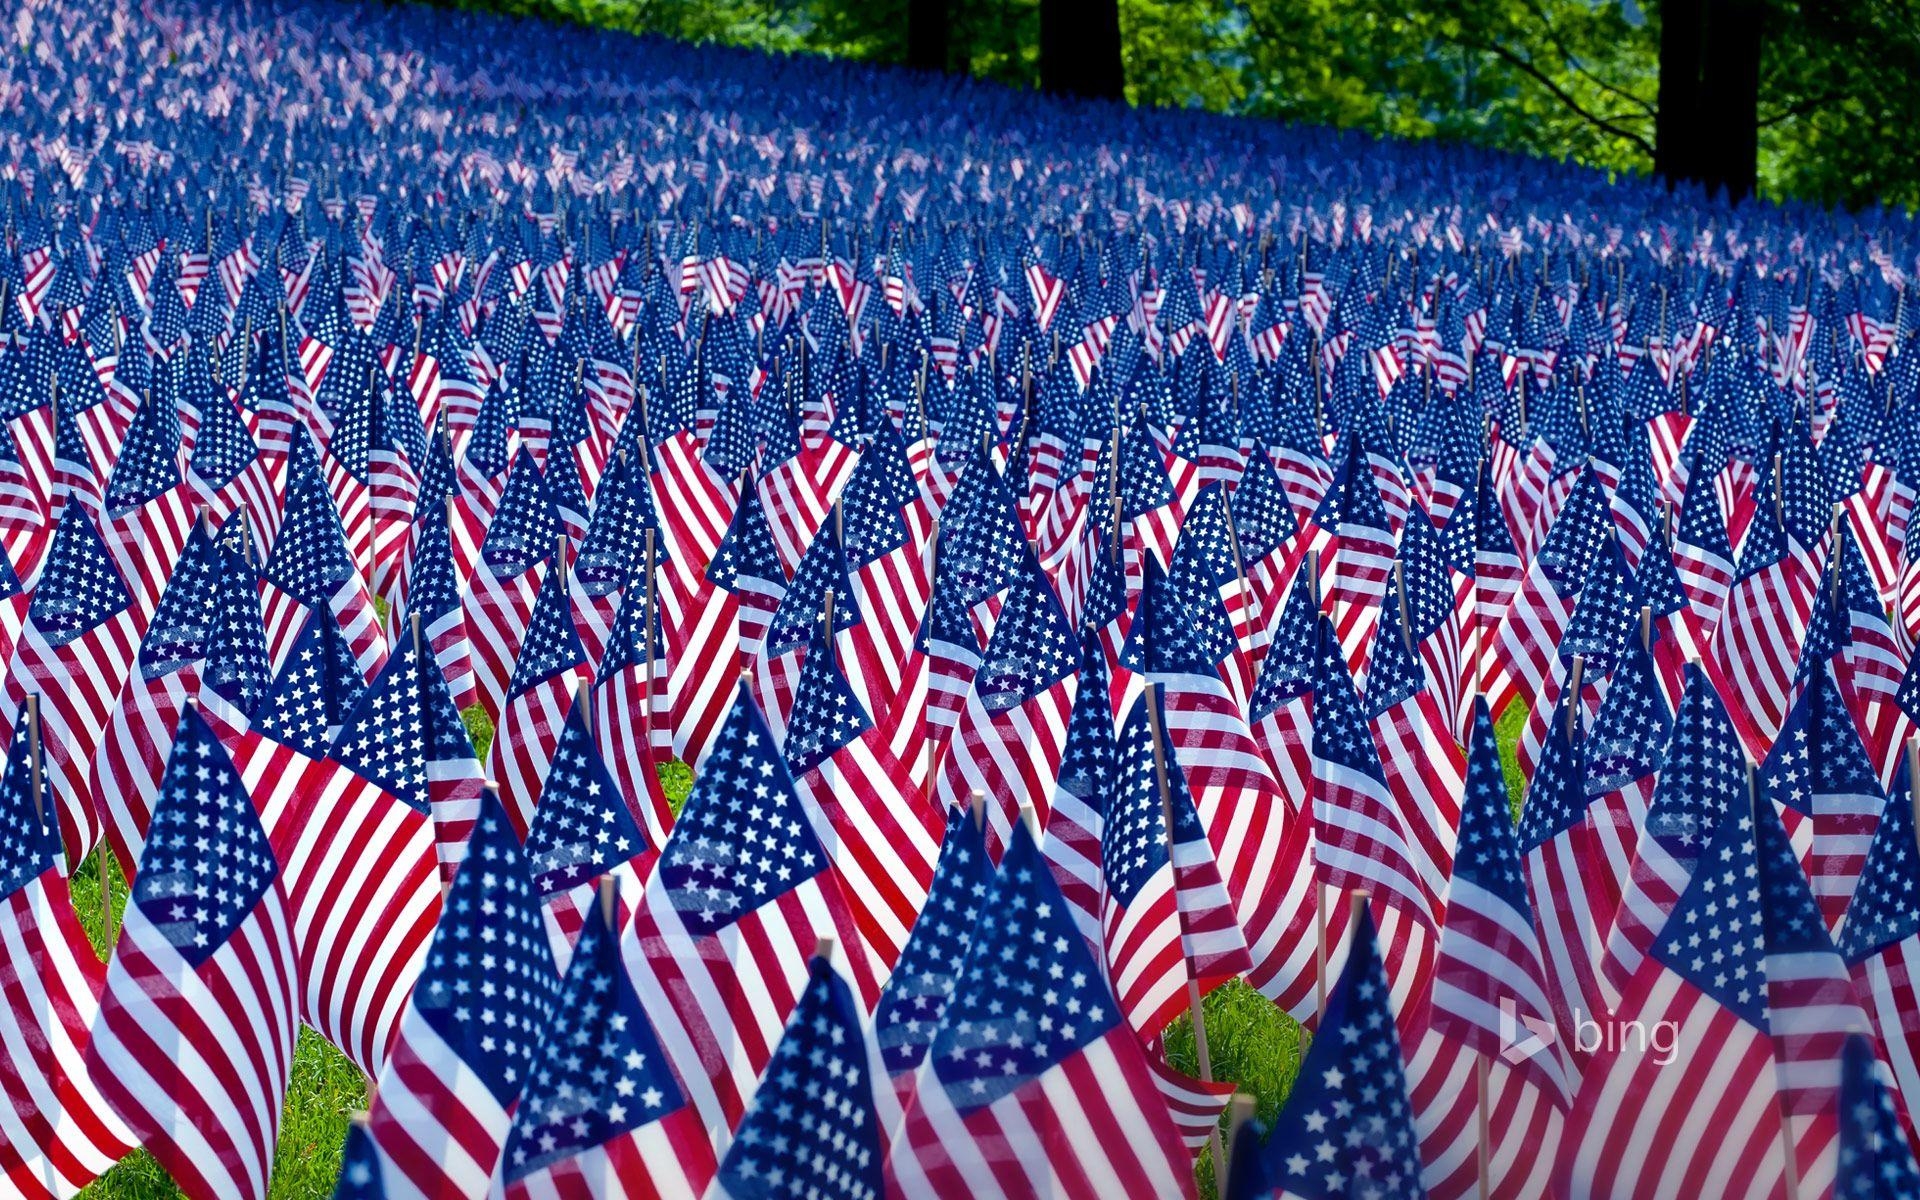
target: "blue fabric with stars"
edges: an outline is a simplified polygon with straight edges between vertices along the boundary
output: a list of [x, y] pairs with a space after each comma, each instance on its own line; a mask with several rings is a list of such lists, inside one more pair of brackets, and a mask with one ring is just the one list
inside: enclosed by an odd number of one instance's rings
[[1800, 813], [1814, 815], [1819, 796], [1872, 796], [1885, 805], [1878, 778], [1838, 687], [1828, 670], [1819, 670], [1793, 705], [1759, 773], [1771, 796]]
[[1024, 571], [1008, 591], [972, 686], [981, 703], [990, 712], [1007, 711], [1042, 693], [1075, 672], [1079, 646], [1057, 598], [1036, 561], [1029, 554]]
[[588, 912], [565, 980], [545, 1021], [535, 1027], [542, 1033], [529, 1077], [504, 1148], [501, 1169], [508, 1184], [568, 1160], [657, 1121], [684, 1106], [686, 1101], [622, 964], [618, 942], [596, 900]]
[[1347, 432], [1340, 435], [1344, 448], [1336, 446], [1339, 464], [1334, 477], [1313, 517], [1314, 523], [1322, 529], [1334, 533], [1363, 532], [1379, 540], [1391, 540], [1390, 523], [1371, 464], [1353, 433]]
[[1424, 507], [1414, 502], [1403, 526], [1398, 552], [1407, 611], [1407, 624], [1416, 646], [1446, 625], [1454, 610], [1454, 590], [1444, 545]]
[[124, 436], [105, 493], [106, 510], [112, 515], [123, 515], [156, 498], [181, 483], [177, 457], [183, 438], [176, 408], [170, 399], [156, 399], [150, 394], [139, 407]]
[[1613, 524], [1596, 477], [1590, 467], [1583, 467], [1576, 483], [1543, 541], [1536, 559], [1559, 595], [1569, 598], [1581, 591], [1592, 569], [1593, 560], [1613, 533]]
[[716, 586], [730, 592], [739, 592], [739, 581], [743, 578], [766, 582], [778, 589], [785, 589], [786, 576], [775, 545], [766, 513], [757, 488], [750, 484], [743, 489], [735, 512], [706, 572], [706, 578]]
[[1188, 846], [1206, 840], [1182, 771], [1169, 759], [1164, 766], [1169, 801], [1163, 805], [1155, 762], [1154, 740], [1148, 706], [1160, 707], [1157, 686], [1136, 701], [1118, 738], [1117, 777], [1101, 834], [1102, 864], [1110, 895], [1121, 905], [1130, 905], [1159, 870], [1170, 864], [1167, 814], [1172, 813], [1172, 841]]
[[429, 791], [426, 766], [425, 708], [419, 692], [419, 660], [411, 638], [403, 638], [373, 682], [343, 719], [328, 756], [421, 814], [429, 812]]
[[1329, 621], [1321, 616], [1317, 626], [1313, 745], [1314, 755], [1371, 778], [1385, 791], [1384, 774], [1368, 723], [1342, 651]]
[[1687, 669], [1687, 683], [1668, 744], [1665, 764], [1654, 790], [1646, 820], [1645, 835], [1659, 839], [1675, 856], [1689, 862], [1727, 812], [1746, 809], [1745, 757], [1719, 695], [1697, 664]]
[[963, 610], [1003, 591], [1017, 579], [1028, 550], [1014, 499], [1003, 478], [984, 454], [976, 453], [967, 465], [943, 509], [935, 554], [935, 602]]
[[848, 581], [846, 561], [829, 515], [803, 555], [768, 626], [762, 652], [768, 661], [807, 645], [815, 628], [822, 624], [826, 592], [832, 591], [834, 598], [833, 621], [836, 634], [853, 628], [862, 622], [861, 610]]
[[252, 801], [231, 760], [196, 707], [189, 705], [182, 715], [156, 801], [129, 903], [195, 968], [207, 962], [244, 923], [278, 878], [278, 864]]
[[914, 483], [897, 436], [890, 425], [868, 446], [840, 495], [843, 551], [849, 565], [857, 569], [875, 561], [907, 544], [909, 530], [900, 509], [918, 495], [917, 489], [901, 498], [894, 467], [905, 470], [908, 485]]
[[1748, 1024], [1766, 1031], [1768, 1003], [1765, 964], [1767, 940], [1763, 915], [1763, 889], [1754, 818], [1744, 804], [1721, 815], [1689, 882], [1650, 955]]
[[[643, 505], [641, 488], [637, 487], [624, 457], [611, 460], [596, 487], [591, 518], [574, 560], [573, 570], [583, 591], [590, 596], [608, 596], [619, 590], [633, 573], [644, 571], [651, 505]], [[655, 528], [654, 555], [656, 564], [664, 559], [664, 541]]]
[[415, 1015], [428, 1024], [472, 1074], [503, 1106], [512, 1104], [526, 1084], [536, 1045], [549, 1024], [560, 985], [524, 851], [499, 800], [490, 792], [483, 795], [465, 858], [446, 894], [443, 913], [410, 1001]]
[[623, 587], [612, 627], [595, 676], [597, 680], [609, 679], [617, 672], [632, 667], [644, 668], [650, 659], [647, 636], [650, 631], [652, 642], [652, 661], [657, 667], [667, 662], [662, 617], [657, 588], [653, 606], [649, 611], [643, 556]]
[[259, 712], [256, 725], [260, 733], [315, 759], [325, 755], [333, 738], [360, 699], [366, 687], [351, 651], [329, 612], [314, 613], [303, 628]]
[[296, 429], [287, 469], [289, 482], [284, 517], [263, 574], [279, 589], [313, 610], [325, 610], [334, 594], [353, 577], [357, 569], [347, 545], [340, 519], [321, 471], [316, 451], [304, 428]]
[[589, 882], [649, 849], [646, 838], [589, 733], [581, 704], [575, 704], [569, 713], [528, 832], [526, 852], [532, 867], [537, 893], [547, 898]]
[[1023, 821], [1016, 823], [991, 896], [978, 915], [975, 930], [943, 1019], [926, 1054], [935, 1075], [962, 1116], [1012, 1093], [1064, 1063], [1115, 1027], [1121, 1017], [1100, 965], [1074, 923], [1069, 907]]
[[1152, 555], [1144, 556], [1143, 581], [1136, 611], [1119, 661], [1131, 671], [1150, 675], [1212, 674], [1237, 645], [1233, 629], [1218, 596], [1192, 569], [1182, 569], [1180, 554], [1176, 551], [1175, 574], [1162, 572]]
[[811, 963], [811, 975], [719, 1168], [716, 1183], [731, 1200], [781, 1200], [790, 1196], [812, 1200], [876, 1200], [884, 1194], [884, 1131], [879, 1127], [861, 1009], [848, 984], [821, 958]]
[[944, 838], [926, 900], [877, 1005], [873, 1021], [887, 1071], [896, 1076], [916, 1069], [923, 1060], [958, 980], [982, 908], [992, 888], [994, 875], [982, 834], [967, 811], [955, 807], [948, 812]]
[[[1762, 789], [1762, 799], [1754, 816], [1755, 850], [1763, 892], [1762, 917], [1768, 955], [1835, 955], [1835, 947], [1785, 827]], [[1842, 974], [1837, 958], [1832, 966], [1835, 976]]]
[[1202, 488], [1183, 518], [1179, 541], [1169, 570], [1174, 576], [1189, 575], [1196, 589], [1204, 585], [1217, 596], [1219, 587], [1236, 581], [1232, 519], [1222, 484], [1216, 481]]
[[1231, 511], [1244, 562], [1248, 565], [1260, 562], [1298, 534], [1298, 523], [1279, 475], [1265, 451], [1257, 449], [1248, 458], [1247, 466], [1233, 494]]
[[1882, 1081], [1870, 1041], [1856, 1033], [1848, 1038], [1843, 1054], [1838, 1147], [1834, 1200], [1909, 1200], [1920, 1195], [1920, 1170], [1896, 1109], [1891, 1089]]
[[415, 553], [406, 600], [408, 614], [419, 614], [425, 624], [431, 624], [440, 618], [461, 608], [460, 590], [453, 561], [451, 530], [448, 511], [444, 502], [428, 502], [423, 499], [416, 507], [415, 526]]
[[1772, 490], [1770, 479], [1764, 475], [1755, 488], [1756, 503], [1739, 556], [1735, 578], [1736, 584], [1750, 579], [1783, 560], [1789, 552], [1788, 537], [1778, 518], [1771, 500]]
[[794, 776], [800, 777], [873, 728], [873, 721], [853, 691], [838, 661], [837, 653], [824, 640], [824, 620], [813, 632], [795, 689], [792, 710], [788, 720], [784, 756]]
[[1453, 871], [1455, 879], [1463, 879], [1496, 896], [1522, 916], [1522, 926], [1530, 926], [1532, 909], [1529, 893], [1520, 870], [1520, 850], [1493, 724], [1484, 699], [1477, 697], [1467, 746], [1466, 783]]
[[1586, 670], [1596, 677], [1611, 673], [1629, 638], [1638, 638], [1640, 612], [1645, 602], [1624, 557], [1617, 536], [1608, 536], [1593, 558], [1557, 651], [1562, 660], [1569, 663], [1576, 654], [1587, 657]]
[[1380, 716], [1417, 696], [1427, 685], [1425, 669], [1408, 644], [1400, 609], [1400, 581], [1390, 575], [1375, 627], [1372, 651], [1369, 661], [1364, 708], [1370, 718]]
[[[56, 824], [50, 819], [53, 795], [43, 759], [40, 775], [40, 803], [36, 806], [31, 752], [30, 725], [23, 717], [18, 721], [7, 754], [4, 774], [0, 776], [0, 901], [11, 896], [46, 871], [63, 862], [63, 851]], [[41, 816], [42, 808], [47, 809], [47, 817]]]
[[201, 686], [219, 696], [249, 719], [256, 715], [271, 686], [271, 667], [262, 618], [257, 572], [251, 559], [245, 522], [230, 520], [217, 538], [217, 560], [212, 589], [212, 605], [205, 657], [200, 674]]
[[1079, 676], [1055, 788], [1070, 793], [1097, 815], [1105, 815], [1118, 777], [1118, 752], [1112, 715], [1110, 680], [1103, 647], [1095, 634], [1088, 632], [1082, 636]]
[[662, 852], [655, 879], [692, 935], [711, 935], [806, 883], [826, 868], [829, 860], [794, 790], [792, 778], [757, 704], [742, 687]]
[[585, 666], [586, 654], [575, 627], [565, 569], [551, 565], [542, 581], [515, 664], [507, 694], [510, 698], [524, 694], [568, 670]]
[[97, 529], [81, 504], [67, 504], [29, 608], [28, 620], [52, 646], [65, 645], [130, 608], [130, 597]]
[[1347, 963], [1329, 994], [1325, 1014], [1260, 1158], [1260, 1195], [1279, 1190], [1306, 1200], [1343, 1200], [1351, 1196], [1377, 1196], [1384, 1200], [1424, 1200], [1418, 1144], [1404, 1066], [1370, 914], [1355, 924]]
[[1594, 799], [1655, 773], [1664, 761], [1664, 751], [1671, 734], [1672, 716], [1660, 687], [1654, 659], [1636, 634], [1627, 640], [1586, 743], [1586, 795]]
[[341, 1172], [333, 1194], [333, 1200], [384, 1200], [387, 1195], [382, 1176], [381, 1156], [366, 1126], [359, 1120], [349, 1126], [343, 1147]]
[[1890, 795], [1900, 798], [1884, 808], [1839, 932], [1839, 948], [1848, 964], [1858, 964], [1890, 946], [1920, 934], [1920, 861], [1911, 804], [1907, 802], [1912, 789], [1907, 760], [1903, 755]]
[[210, 638], [215, 603], [213, 594], [219, 554], [202, 521], [195, 522], [165, 587], [141, 643], [136, 662], [143, 678], [151, 680], [179, 671], [205, 656]]
[[551, 557], [564, 529], [545, 480], [529, 451], [523, 445], [514, 458], [507, 484], [496, 507], [481, 548], [481, 558], [501, 579], [517, 576]]
[[1297, 574], [1277, 622], [1249, 704], [1250, 721], [1257, 722], [1272, 713], [1288, 700], [1311, 693], [1317, 665], [1317, 611], [1313, 605], [1312, 590], [1303, 566]]

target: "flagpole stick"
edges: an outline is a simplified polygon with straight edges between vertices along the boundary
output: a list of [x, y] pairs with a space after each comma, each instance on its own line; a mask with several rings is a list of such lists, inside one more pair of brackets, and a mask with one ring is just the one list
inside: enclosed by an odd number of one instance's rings
[[[1163, 684], [1149, 683], [1146, 701], [1153, 746], [1154, 773], [1163, 815], [1163, 830], [1170, 867], [1175, 862], [1174, 809], [1168, 775], [1166, 740], [1161, 709]], [[1193, 1025], [1199, 1077], [1204, 1082], [1213, 1082], [1213, 1076], [1199, 982], [1192, 976], [1189, 963], [1187, 986], [1189, 1008]], [[1217, 1127], [1210, 1136], [1210, 1143], [1216, 1165], [1222, 1160], [1222, 1144]]]
[[1652, 637], [1652, 610], [1650, 605], [1643, 605], [1640, 614], [1640, 633], [1643, 649], [1650, 652]]
[[986, 795], [984, 790], [976, 789], [970, 793], [969, 804], [969, 812], [976, 829], [983, 832], [985, 825], [985, 813]]
[[824, 591], [823, 604], [823, 642], [829, 663], [835, 660], [834, 630], [834, 590], [827, 587]]
[[1569, 679], [1569, 694], [1572, 700], [1568, 708], [1566, 734], [1570, 742], [1574, 740], [1580, 725], [1580, 693], [1584, 668], [1584, 655], [1576, 654], [1571, 665]]
[[650, 527], [645, 533], [645, 585], [643, 614], [645, 646], [646, 691], [642, 706], [643, 724], [646, 730], [650, 749], [652, 744], [654, 720], [653, 701], [656, 684], [655, 625], [656, 583], [656, 531]]
[[1909, 800], [1910, 808], [1916, 817], [1915, 826], [1916, 849], [1920, 849], [1920, 734], [1916, 734], [1908, 740], [1905, 753], [1909, 777]]
[[1479, 1200], [1491, 1200], [1492, 1193], [1491, 1172], [1491, 1115], [1490, 1092], [1490, 1060], [1483, 1054], [1476, 1054], [1476, 1100], [1477, 1118], [1476, 1165]]
[[1240, 1092], [1232, 1096], [1227, 1115], [1227, 1127], [1222, 1154], [1215, 1157], [1214, 1172], [1219, 1200], [1228, 1200], [1232, 1184], [1231, 1169], [1239, 1140], [1247, 1125], [1253, 1118], [1256, 1108], [1256, 1099], [1248, 1093]]

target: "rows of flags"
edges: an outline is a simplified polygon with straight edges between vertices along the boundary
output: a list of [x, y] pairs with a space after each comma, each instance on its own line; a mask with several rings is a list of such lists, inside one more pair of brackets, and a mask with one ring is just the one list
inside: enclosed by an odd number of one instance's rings
[[[0, 1167], [10, 1195], [68, 1197], [142, 1147], [192, 1196], [267, 1196], [297, 1031], [307, 1025], [365, 1074], [369, 1109], [349, 1133], [338, 1194], [357, 1197], [1192, 1196], [1203, 1152], [1232, 1196], [1845, 1198], [1913, 1194], [1920, 1073], [1920, 880], [1909, 751], [1920, 716], [1920, 561], [1905, 536], [1920, 483], [1920, 316], [1905, 302], [1920, 245], [1908, 216], [1755, 208], [1468, 150], [1046, 101], [845, 64], [756, 58], [446, 11], [331, 4], [86, 6], [37, 0], [19, 11], [0, 99], [0, 745]], [[1278, 1116], [1219, 1136], [1239, 1081], [1169, 1052], [1168, 1029], [1234, 980], [1305, 1026], [1310, 1046]], [[102, 963], [63, 882], [113, 859], [130, 888]], [[671, 759], [695, 773], [677, 812], [659, 779]], [[1516, 721], [1512, 791], [1494, 723]]]

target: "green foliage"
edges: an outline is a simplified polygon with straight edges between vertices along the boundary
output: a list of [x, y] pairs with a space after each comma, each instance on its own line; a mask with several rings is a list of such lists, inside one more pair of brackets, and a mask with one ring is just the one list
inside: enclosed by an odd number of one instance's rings
[[461, 711], [461, 718], [474, 748], [476, 758], [484, 761], [492, 742], [494, 731], [494, 727], [485, 710], [480, 704], [476, 703]]
[[[1257, 1120], [1270, 1124], [1277, 1115], [1296, 1076], [1308, 1037], [1301, 1027], [1265, 997], [1240, 980], [1232, 980], [1209, 993], [1201, 1003], [1213, 1078], [1233, 1081], [1241, 1092], [1255, 1097]], [[1164, 1041], [1169, 1063], [1193, 1078], [1200, 1075], [1192, 1018], [1186, 1014], [1167, 1030]], [[1196, 1169], [1201, 1196], [1216, 1195], [1211, 1148], [1203, 1151]]]

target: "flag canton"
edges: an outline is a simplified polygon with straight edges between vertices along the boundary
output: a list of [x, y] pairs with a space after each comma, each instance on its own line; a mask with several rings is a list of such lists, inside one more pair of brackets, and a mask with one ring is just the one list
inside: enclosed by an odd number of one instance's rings
[[205, 659], [201, 669], [201, 685], [221, 697], [251, 719], [271, 687], [271, 667], [261, 612], [257, 573], [248, 556], [245, 524], [231, 520], [221, 533], [216, 546], [219, 558], [213, 583], [212, 614]]
[[1608, 537], [1604, 546], [1595, 554], [1558, 649], [1561, 660], [1570, 661], [1576, 654], [1587, 657], [1587, 669], [1597, 676], [1610, 674], [1629, 637], [1637, 636], [1638, 619], [1643, 600], [1621, 552], [1618, 537]]
[[157, 401], [148, 395], [127, 430], [118, 453], [105, 496], [107, 512], [117, 515], [129, 512], [180, 483], [177, 454], [183, 439], [175, 407], [169, 399]]
[[1672, 718], [1659, 685], [1655, 662], [1636, 636], [1629, 639], [1586, 743], [1586, 790], [1588, 797], [1599, 797], [1659, 771], [1671, 733]]
[[28, 617], [35, 628], [50, 644], [63, 646], [129, 608], [130, 596], [84, 506], [76, 503], [66, 507], [45, 568], [33, 595]]
[[1688, 684], [1674, 722], [1666, 756], [1646, 820], [1646, 833], [1668, 844], [1669, 848], [1691, 857], [1711, 834], [1723, 814], [1745, 806], [1745, 758], [1723, 705], [1704, 673], [1694, 666], [1688, 670]]
[[201, 523], [195, 524], [171, 574], [139, 649], [138, 665], [144, 679], [153, 680], [177, 671], [206, 656], [215, 614], [214, 584], [218, 551]]
[[557, 563], [549, 566], [543, 579], [515, 665], [507, 696], [522, 695], [568, 670], [584, 666], [586, 655], [574, 623], [564, 565]]
[[[1109, 892], [1119, 905], [1130, 905], [1160, 869], [1170, 863], [1169, 840], [1187, 842], [1199, 830], [1183, 774], [1172, 761], [1156, 764], [1155, 741], [1146, 706], [1158, 702], [1150, 695], [1136, 703], [1119, 738], [1118, 777], [1101, 832], [1101, 854]], [[1160, 775], [1164, 771], [1167, 800], [1162, 800]], [[1170, 833], [1167, 816], [1172, 815], [1173, 828]]]
[[577, 704], [566, 724], [529, 830], [526, 847], [539, 895], [549, 897], [590, 882], [648, 849], [646, 839], [596, 748]]
[[1592, 569], [1593, 561], [1612, 532], [1612, 522], [1602, 498], [1596, 477], [1590, 468], [1583, 468], [1579, 478], [1550, 529], [1537, 557], [1555, 588], [1563, 596], [1571, 596], [1581, 590]]
[[324, 757], [334, 736], [366, 690], [358, 668], [330, 613], [323, 611], [312, 615], [289, 653], [272, 690], [261, 707], [256, 724], [262, 734], [313, 758]]
[[217, 396], [210, 383], [199, 401], [190, 401], [200, 416], [200, 428], [194, 432], [194, 451], [186, 463], [207, 487], [217, 493], [235, 479], [259, 457], [259, 447], [253, 443], [253, 436], [225, 396]]
[[338, 515], [318, 465], [312, 444], [306, 432], [296, 432], [294, 449], [288, 465], [290, 483], [284, 516], [265, 570], [266, 577], [281, 590], [311, 609], [325, 609], [336, 592], [354, 576], [356, 568], [347, 546]]
[[1176, 575], [1190, 574], [1194, 588], [1206, 587], [1217, 597], [1219, 588], [1236, 580], [1232, 521], [1221, 484], [1210, 483], [1199, 492], [1181, 524], [1179, 542], [1170, 570]]
[[1028, 550], [1010, 491], [987, 459], [977, 455], [967, 466], [945, 508], [936, 549], [937, 582], [961, 607], [973, 605], [1004, 590], [1018, 577]]
[[1693, 462], [1694, 470], [1682, 503], [1675, 541], [1700, 549], [1730, 564], [1733, 556], [1724, 519], [1712, 482], [1712, 476], [1720, 467], [1712, 465], [1703, 470], [1697, 457]]
[[1635, 583], [1643, 604], [1651, 608], [1653, 616], [1657, 618], [1683, 611], [1691, 605], [1680, 579], [1663, 521], [1655, 521], [1649, 543], [1638, 562]]
[[1858, 964], [1881, 950], [1920, 933], [1920, 854], [1917, 850], [1908, 771], [1903, 760], [1890, 795], [1899, 798], [1884, 807], [1839, 934], [1840, 951], [1849, 964]]
[[[1798, 856], [1783, 825], [1763, 790], [1755, 823], [1757, 831], [1755, 851], [1764, 895], [1762, 912], [1766, 951], [1770, 956], [1819, 954], [1834, 955], [1834, 946], [1823, 917], [1809, 887]], [[1837, 959], [1832, 960], [1835, 974], [1841, 972]]]
[[146, 920], [195, 968], [210, 958], [242, 924], [276, 880], [278, 865], [251, 799], [229, 757], [196, 709], [184, 712], [161, 783], [131, 899]]
[[1404, 526], [1398, 551], [1409, 628], [1414, 642], [1418, 645], [1445, 625], [1454, 608], [1454, 593], [1445, 548], [1424, 507], [1416, 503], [1411, 506]]
[[[904, 500], [895, 499], [895, 490], [884, 473], [883, 459], [889, 454], [899, 455], [896, 434], [890, 451], [884, 442], [875, 442], [864, 454], [840, 496], [842, 549], [850, 566], [857, 568], [872, 563], [907, 544], [909, 530], [900, 508], [917, 495], [917, 489]], [[898, 463], [903, 470], [908, 470], [908, 483], [913, 483], [911, 474], [903, 459]]]
[[454, 565], [448, 510], [443, 502], [429, 502], [424, 491], [416, 511], [416, 550], [406, 599], [408, 613], [419, 615], [424, 623], [429, 624], [448, 614], [461, 610], [459, 586]]
[[826, 593], [831, 590], [834, 597], [833, 622], [836, 634], [861, 624], [861, 611], [849, 585], [845, 559], [829, 518], [804, 554], [768, 626], [762, 652], [768, 661], [805, 646], [823, 621]]
[[682, 1107], [686, 1101], [623, 966], [616, 939], [596, 905], [584, 924], [565, 983], [539, 1027], [540, 1045], [503, 1152], [503, 1173], [510, 1183], [605, 1145]]
[[1342, 651], [1329, 623], [1323, 616], [1318, 628], [1314, 696], [1313, 755], [1347, 769], [1358, 771], [1384, 783], [1380, 758]]
[[1012, 1093], [1061, 1064], [1112, 1029], [1121, 1016], [1100, 967], [1073, 921], [1070, 908], [1023, 824], [1016, 826], [994, 893], [977, 915], [973, 936], [947, 1010], [927, 1054], [936, 1075], [962, 1116]]
[[1879, 1200], [1920, 1195], [1920, 1172], [1889, 1087], [1881, 1081], [1873, 1050], [1865, 1036], [1849, 1036], [1844, 1054], [1839, 1119], [1838, 1153], [1834, 1200]]
[[513, 577], [523, 573], [550, 556], [564, 528], [554, 508], [547, 486], [529, 451], [523, 446], [518, 452], [483, 542], [480, 556], [499, 578]]
[[719, 1171], [717, 1191], [739, 1200], [805, 1197], [823, 1200], [875, 1200], [885, 1194], [883, 1136], [873, 1102], [874, 1090], [860, 1010], [849, 987], [823, 960], [814, 960], [810, 983], [798, 1001]]
[[699, 778], [664, 847], [658, 868], [669, 902], [695, 937], [713, 934], [806, 883], [827, 866], [827, 857], [796, 795], [790, 774], [756, 704], [743, 691], [713, 744]]
[[[593, 597], [609, 596], [621, 588], [631, 575], [644, 569], [646, 530], [638, 494], [627, 473], [624, 459], [615, 459], [597, 485], [591, 523], [575, 557], [573, 569], [583, 593]], [[660, 561], [664, 540], [655, 536], [655, 561]]]
[[1298, 534], [1298, 523], [1280, 478], [1265, 450], [1256, 447], [1233, 494], [1231, 505], [1231, 514], [1245, 563], [1258, 563]]
[[1401, 580], [1389, 578], [1376, 625], [1366, 684], [1365, 710], [1370, 717], [1378, 717], [1415, 697], [1427, 687], [1425, 670], [1409, 648], [1401, 611]]
[[343, 720], [329, 756], [423, 815], [429, 811], [429, 792], [426, 768], [425, 707], [418, 689], [419, 658], [411, 638], [405, 638], [390, 657], [378, 677]]
[[1689, 883], [1653, 950], [1655, 957], [1741, 1019], [1763, 1030], [1768, 1027], [1765, 961], [1767, 947], [1762, 910], [1762, 877], [1755, 846], [1755, 823], [1745, 808], [1727, 812], [1719, 821]]
[[[1473, 725], [1469, 735], [1465, 789], [1454, 869], [1455, 878], [1467, 880], [1497, 897], [1518, 913], [1531, 913], [1528, 889], [1520, 871], [1520, 855], [1511, 806], [1492, 722], [1483, 701], [1476, 701]], [[1577, 792], [1577, 786], [1564, 789]]]
[[1071, 675], [1076, 667], [1076, 641], [1059, 602], [1034, 561], [1028, 559], [1025, 572], [1008, 591], [974, 683], [975, 692], [988, 712], [1001, 712], [1014, 708]]
[[1787, 536], [1771, 502], [1771, 490], [1764, 476], [1755, 490], [1756, 503], [1739, 556], [1735, 583], [1750, 579], [1783, 560], [1788, 552]]
[[1835, 681], [1827, 670], [1816, 670], [1789, 714], [1760, 773], [1770, 795], [1802, 814], [1814, 815], [1818, 797], [1837, 795], [1880, 796], [1879, 783]]
[[48, 869], [62, 862], [62, 846], [56, 827], [42, 816], [43, 809], [52, 803], [52, 792], [43, 760], [40, 771], [38, 803], [35, 797], [29, 723], [22, 716], [16, 725], [7, 756], [4, 776], [0, 776], [0, 901], [12, 895]]
[[706, 578], [716, 586], [730, 592], [738, 592], [741, 578], [765, 581], [784, 587], [786, 579], [763, 504], [755, 487], [750, 485], [743, 489], [734, 516], [706, 572]]
[[1266, 1182], [1286, 1195], [1323, 1200], [1360, 1196], [1392, 1200], [1423, 1200], [1421, 1161], [1387, 981], [1379, 961], [1370, 918], [1357, 924], [1347, 965], [1329, 996], [1322, 1023], [1263, 1153]]
[[523, 850], [498, 800], [484, 798], [466, 855], [449, 888], [429, 953], [411, 997], [412, 1007], [501, 1105], [511, 1104], [525, 1086], [532, 1056], [553, 1011], [559, 982]]
[[816, 630], [807, 651], [794, 694], [793, 705], [786, 730], [785, 757], [791, 771], [799, 778], [874, 727], [872, 720], [850, 686], [834, 652]]
[[916, 1069], [926, 1054], [958, 980], [979, 914], [993, 885], [993, 873], [980, 831], [966, 809], [954, 808], [948, 811], [944, 840], [926, 900], [875, 1011], [874, 1023], [884, 1062], [891, 1075], [899, 1075]]
[[1104, 814], [1118, 778], [1118, 759], [1112, 715], [1110, 686], [1104, 651], [1096, 635], [1083, 636], [1079, 676], [1074, 704], [1070, 716], [1056, 786], [1086, 804], [1096, 814]]

